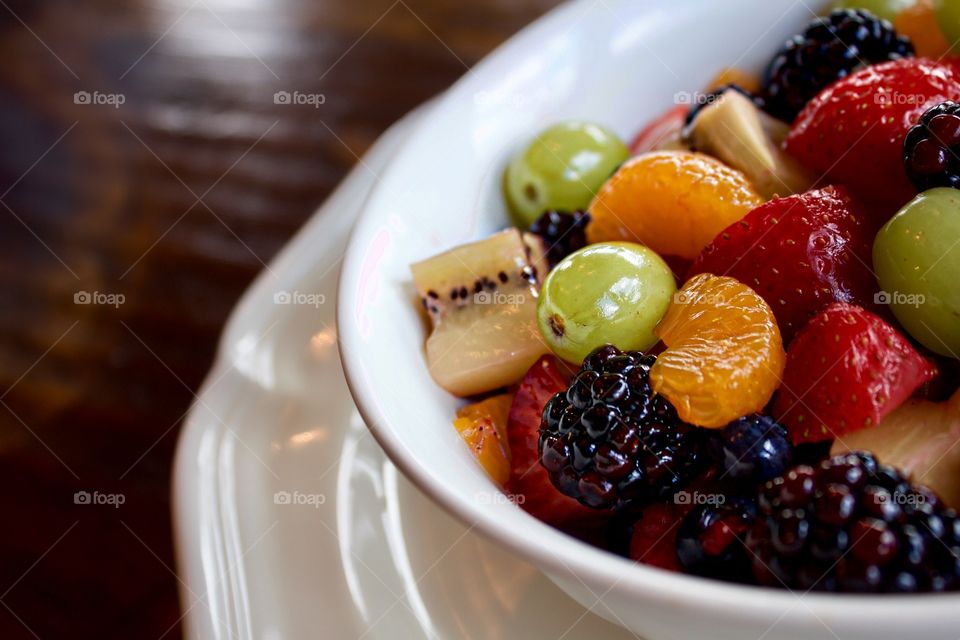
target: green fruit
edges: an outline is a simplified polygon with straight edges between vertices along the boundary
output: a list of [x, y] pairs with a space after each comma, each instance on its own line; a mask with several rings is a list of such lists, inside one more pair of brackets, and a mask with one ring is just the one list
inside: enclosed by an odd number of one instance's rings
[[612, 344], [623, 350], [646, 350], [658, 341], [652, 330], [666, 313], [676, 289], [675, 279], [669, 267], [656, 253], [644, 246], [626, 242], [611, 242], [591, 245], [566, 257], [548, 275], [541, 289], [537, 310], [538, 326], [548, 345], [560, 358], [578, 364], [594, 349], [605, 344]]
[[936, 20], [948, 42], [953, 43], [953, 51], [956, 52], [958, 48], [957, 43], [960, 39], [960, 0], [935, 0], [934, 3]]
[[587, 208], [594, 195], [620, 164], [629, 157], [629, 150], [615, 134], [600, 126], [581, 122], [568, 122], [555, 125], [543, 131], [524, 149], [511, 160], [504, 174], [504, 192], [507, 203], [518, 225], [525, 229], [548, 209], [571, 211]]
[[839, 9], [863, 9], [879, 17], [892, 22], [900, 12], [914, 5], [917, 0], [841, 0], [835, 3], [834, 8]]
[[873, 262], [882, 291], [881, 300], [889, 303], [896, 317], [912, 336], [926, 347], [940, 354], [960, 358], [960, 239], [960, 191], [949, 188], [936, 188], [920, 194], [888, 221], [878, 234], [873, 249]]

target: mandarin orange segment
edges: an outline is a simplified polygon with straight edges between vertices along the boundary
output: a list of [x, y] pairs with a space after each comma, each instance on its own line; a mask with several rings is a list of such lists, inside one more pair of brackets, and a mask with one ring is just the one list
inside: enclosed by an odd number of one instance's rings
[[754, 94], [759, 94], [762, 90], [762, 86], [761, 79], [758, 74], [752, 73], [737, 67], [725, 67], [713, 77], [707, 86], [705, 91], [709, 93], [731, 84], [736, 84], [748, 92]]
[[682, 420], [702, 427], [719, 428], [740, 417], [763, 409], [780, 383], [786, 356], [775, 317], [766, 302], [749, 287], [732, 278], [701, 274], [691, 279], [679, 292], [655, 332], [667, 346], [651, 369], [650, 380], [654, 391], [666, 397], [675, 406]]
[[457, 417], [454, 421], [454, 426], [484, 469], [493, 480], [502, 486], [508, 481], [510, 474], [510, 453], [506, 429], [513, 398], [513, 394], [501, 394], [461, 408], [457, 413]]
[[588, 242], [629, 241], [646, 245], [662, 256], [673, 256], [692, 260], [723, 229], [740, 219], [763, 201], [742, 173], [705, 154], [682, 151], [660, 151], [641, 155], [625, 163], [601, 189], [590, 205], [591, 222], [587, 229]]
[[915, 4], [900, 12], [894, 20], [894, 27], [898, 34], [908, 37], [914, 45], [917, 56], [939, 59], [946, 55], [950, 48], [950, 45], [940, 28], [936, 18], [933, 0], [919, 0]]

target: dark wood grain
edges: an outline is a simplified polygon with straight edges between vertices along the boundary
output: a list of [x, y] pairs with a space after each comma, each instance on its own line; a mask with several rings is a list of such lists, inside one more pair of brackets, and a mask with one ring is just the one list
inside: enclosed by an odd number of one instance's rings
[[[556, 0], [160, 0], [1, 0], [0, 15], [0, 363], [0, 497], [5, 521], [0, 543], [0, 638], [178, 638], [180, 614], [172, 554], [169, 487], [172, 458], [181, 421], [211, 362], [220, 328], [240, 293], [384, 129], [411, 108], [447, 86], [500, 41], [555, 4]], [[75, 491], [123, 494], [120, 508], [74, 504]], [[322, 106], [275, 104], [277, 90], [324, 95]], [[81, 104], [75, 93], [122, 97], [123, 104]], [[77, 304], [84, 292], [111, 295], [123, 304]]]

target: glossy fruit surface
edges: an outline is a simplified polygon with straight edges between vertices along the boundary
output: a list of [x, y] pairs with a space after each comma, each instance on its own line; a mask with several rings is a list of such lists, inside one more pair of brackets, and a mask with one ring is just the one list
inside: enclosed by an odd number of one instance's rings
[[871, 265], [872, 232], [868, 229], [866, 212], [843, 187], [827, 187], [822, 189], [768, 201], [722, 231], [701, 253], [689, 271], [688, 277], [701, 273], [731, 276], [746, 284], [765, 299], [774, 312], [785, 344], [815, 315], [833, 301], [853, 302], [863, 306], [872, 304], [877, 287]]
[[874, 265], [884, 296], [897, 318], [914, 338], [933, 351], [954, 358], [960, 357], [960, 242], [960, 190], [939, 187], [919, 195], [887, 223], [877, 236], [873, 250]]
[[860, 450], [870, 451], [883, 463], [897, 468], [914, 481], [929, 487], [952, 508], [960, 508], [960, 447], [953, 446], [960, 440], [960, 392], [956, 392], [949, 401], [940, 403], [911, 399], [899, 407], [874, 428], [851, 434], [835, 442], [831, 452], [837, 454]]
[[612, 344], [624, 350], [646, 350], [658, 341], [652, 330], [666, 312], [676, 288], [674, 276], [667, 265], [650, 248], [627, 242], [611, 242], [591, 245], [564, 258], [548, 275], [541, 289], [537, 312], [538, 324], [543, 337], [554, 353], [570, 362], [579, 363], [593, 350], [605, 344]]
[[600, 187], [629, 155], [626, 146], [614, 133], [599, 125], [582, 122], [565, 122], [550, 127], [542, 132], [510, 161], [504, 176], [504, 189], [506, 200], [517, 225], [525, 229], [547, 210], [573, 211], [586, 208]]
[[914, 45], [917, 56], [938, 59], [946, 55], [951, 47], [939, 26], [936, 16], [933, 0], [917, 0], [908, 7], [900, 11], [893, 20], [894, 26], [898, 33], [909, 38]]
[[873, 427], [909, 397], [917, 388], [934, 377], [936, 368], [921, 356], [897, 330], [876, 315], [850, 304], [834, 303], [807, 324], [790, 345], [781, 386], [773, 407], [773, 415], [787, 428], [794, 443], [828, 440]]
[[605, 345], [590, 354], [566, 390], [551, 398], [543, 412], [540, 443], [541, 464], [558, 490], [593, 508], [614, 508], [637, 507], [669, 497], [699, 475], [704, 466], [703, 446], [707, 432], [684, 423], [677, 418], [676, 411], [664, 397], [654, 394], [649, 383], [649, 372], [657, 356], [621, 351], [610, 345]]
[[879, 17], [892, 22], [900, 13], [914, 4], [914, 0], [840, 0], [834, 4], [834, 8], [839, 9], [862, 9], [870, 12]]
[[913, 484], [895, 469], [880, 464], [867, 452], [832, 457], [813, 467], [803, 465], [792, 468], [786, 475], [767, 483], [761, 490], [758, 502], [760, 514], [746, 539], [755, 578], [761, 585], [787, 588], [792, 590], [863, 593], [904, 593], [952, 591], [960, 588], [960, 523], [955, 512], [946, 508], [929, 489]]
[[740, 417], [762, 410], [778, 386], [785, 359], [780, 333], [769, 305], [749, 287], [732, 278], [701, 274], [691, 279], [674, 297], [674, 301], [656, 331], [667, 347], [651, 370], [650, 378], [654, 390], [669, 399], [683, 421], [703, 427], [720, 428]]
[[586, 232], [589, 242], [622, 240], [646, 245], [662, 256], [675, 256], [692, 260], [717, 233], [761, 203], [762, 199], [741, 173], [704, 154], [677, 151], [651, 153], [639, 156], [625, 163], [603, 187], [590, 206], [592, 221]]
[[738, 582], [750, 582], [750, 555], [745, 545], [746, 537], [756, 518], [756, 505], [749, 501], [732, 500], [728, 502], [724, 500], [719, 504], [705, 504], [694, 507], [684, 518], [677, 531], [677, 554], [680, 564], [688, 573]]
[[753, 487], [783, 474], [790, 465], [792, 458], [792, 447], [787, 438], [787, 430], [770, 417], [762, 414], [752, 414], [735, 420], [715, 434], [708, 447], [712, 459], [717, 468], [720, 479], [735, 482], [743, 486]]
[[903, 155], [905, 171], [916, 189], [921, 192], [938, 187], [960, 188], [960, 160], [956, 154], [960, 149], [960, 104], [952, 100], [939, 104], [926, 111], [917, 123], [907, 133], [904, 144]]
[[472, 404], [467, 405], [458, 410], [454, 426], [488, 475], [501, 486], [506, 485], [510, 475], [510, 458], [507, 431], [507, 424], [510, 410], [513, 400], [512, 394], [500, 394]]
[[553, 356], [544, 356], [533, 365], [524, 377], [516, 393], [510, 410], [507, 429], [511, 461], [510, 479], [508, 486], [512, 499], [522, 508], [535, 517], [550, 524], [561, 527], [574, 525], [583, 521], [597, 518], [598, 512], [583, 505], [559, 492], [552, 484], [545, 469], [541, 466], [538, 449], [540, 424], [544, 407], [549, 399], [558, 392], [565, 390], [573, 370]]
[[878, 227], [917, 193], [903, 170], [902, 154], [905, 135], [928, 108], [960, 95], [960, 79], [951, 65], [924, 59], [906, 59], [866, 67], [831, 85], [807, 105], [794, 123], [786, 141], [786, 149], [817, 175], [825, 175], [830, 182], [846, 185], [865, 203]]
[[791, 37], [776, 54], [765, 72], [763, 94], [767, 111], [785, 122], [792, 122], [810, 101], [833, 82], [846, 77], [861, 66], [914, 56], [914, 49], [911, 42], [897, 33], [890, 22], [862, 9], [837, 9], [824, 16], [814, 18], [802, 33]]

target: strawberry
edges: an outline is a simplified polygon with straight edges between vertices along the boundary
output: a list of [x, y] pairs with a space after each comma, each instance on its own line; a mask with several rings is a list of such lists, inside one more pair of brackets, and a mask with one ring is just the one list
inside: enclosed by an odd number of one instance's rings
[[830, 85], [806, 106], [795, 121], [785, 142], [786, 150], [817, 175], [825, 175], [829, 181], [848, 185], [857, 196], [870, 205], [876, 224], [881, 224], [916, 194], [903, 168], [902, 152], [905, 135], [927, 109], [944, 101], [960, 99], [960, 71], [955, 66], [920, 58], [908, 58], [866, 67]]
[[669, 503], [655, 503], [644, 509], [639, 520], [634, 525], [629, 547], [629, 557], [633, 560], [675, 572], [682, 572], [676, 550], [678, 526], [691, 507]]
[[831, 302], [851, 302], [864, 306], [871, 304], [877, 287], [870, 267], [872, 238], [865, 222], [866, 214], [843, 187], [827, 187], [819, 190], [772, 200], [754, 210], [719, 234], [699, 255], [688, 274], [688, 278], [700, 273], [732, 276], [752, 288], [772, 307], [784, 341], [787, 345], [798, 330]]
[[573, 371], [560, 360], [552, 356], [543, 356], [528, 370], [517, 391], [510, 411], [507, 428], [511, 457], [511, 465], [509, 487], [519, 505], [532, 515], [543, 521], [562, 528], [579, 524], [586, 520], [596, 520], [601, 512], [589, 508], [559, 492], [552, 484], [545, 469], [540, 465], [539, 446], [539, 431], [543, 409], [549, 399], [555, 394], [566, 390]]
[[874, 426], [906, 400], [916, 389], [936, 375], [936, 367], [922, 357], [898, 331], [879, 317], [859, 307], [844, 303], [833, 303], [808, 323], [796, 336], [789, 349], [781, 388], [775, 400], [773, 414], [786, 427], [794, 443], [823, 441]]
[[639, 132], [630, 144], [630, 156], [637, 156], [648, 152], [662, 149], [664, 144], [672, 143], [679, 140], [689, 109], [684, 106], [676, 106], [662, 114], [648, 124], [643, 130]]

